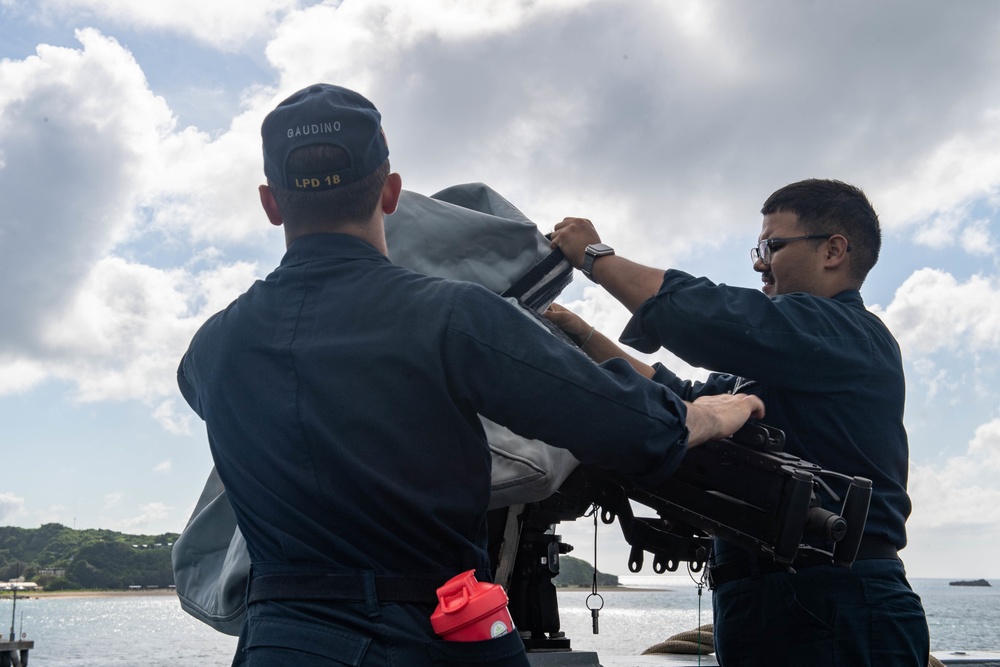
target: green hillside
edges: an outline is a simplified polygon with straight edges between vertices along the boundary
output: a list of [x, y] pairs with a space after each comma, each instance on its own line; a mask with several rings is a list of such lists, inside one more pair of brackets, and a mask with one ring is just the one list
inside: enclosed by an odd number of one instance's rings
[[47, 590], [85, 589], [124, 589], [131, 585], [165, 587], [174, 583], [169, 550], [179, 534], [167, 533], [156, 535], [132, 535], [104, 529], [75, 530], [53, 522], [34, 529], [0, 526], [0, 583], [20, 577], [35, 582]]
[[[567, 556], [560, 556], [559, 561], [559, 567], [560, 573], [553, 580], [554, 585], [558, 587], [574, 587], [579, 586], [588, 587], [593, 584], [594, 569], [592, 565], [582, 560]], [[619, 586], [619, 581], [617, 575], [607, 574], [598, 571], [597, 582], [599, 586]]]

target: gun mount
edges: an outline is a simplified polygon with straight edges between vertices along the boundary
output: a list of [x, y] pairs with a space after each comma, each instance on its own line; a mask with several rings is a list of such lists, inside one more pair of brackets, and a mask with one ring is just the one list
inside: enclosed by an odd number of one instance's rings
[[[818, 560], [849, 568], [857, 555], [871, 497], [871, 481], [830, 471], [782, 451], [785, 435], [779, 430], [760, 424], [749, 424], [730, 438], [709, 442], [690, 450], [671, 479], [654, 488], [641, 488], [621, 476], [583, 466], [574, 471], [555, 494], [540, 502], [498, 510], [491, 517], [492, 553], [497, 582], [504, 585], [510, 599], [510, 611], [528, 649], [569, 649], [569, 640], [560, 630], [554, 578], [559, 572], [559, 556], [573, 549], [555, 533], [555, 524], [584, 516], [596, 504], [606, 525], [617, 520], [630, 547], [629, 571], [640, 572], [647, 552], [652, 555], [655, 573], [674, 572], [685, 562], [694, 573], [702, 570], [708, 561], [713, 537], [718, 537], [794, 571], [796, 559]], [[632, 509], [634, 503], [654, 510], [656, 517], [636, 517]], [[846, 488], [843, 498], [834, 491], [828, 480]]]

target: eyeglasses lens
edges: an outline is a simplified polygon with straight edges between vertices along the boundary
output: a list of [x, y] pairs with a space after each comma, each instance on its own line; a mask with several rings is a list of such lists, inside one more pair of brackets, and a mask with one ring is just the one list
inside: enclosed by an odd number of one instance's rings
[[767, 240], [759, 242], [757, 249], [757, 257], [759, 257], [762, 263], [766, 266], [770, 264], [771, 256], [771, 248]]

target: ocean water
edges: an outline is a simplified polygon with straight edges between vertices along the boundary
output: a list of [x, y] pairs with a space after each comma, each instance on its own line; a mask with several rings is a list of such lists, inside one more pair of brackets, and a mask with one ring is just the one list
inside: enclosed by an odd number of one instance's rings
[[[175, 596], [150, 596], [139, 593], [134, 596], [18, 599], [14, 629], [16, 636], [35, 641], [35, 647], [29, 651], [29, 667], [162, 667], [191, 664], [201, 667], [227, 666], [231, 663], [237, 638], [221, 634], [182, 611]], [[4, 636], [9, 637], [12, 604], [7, 599], [0, 606], [0, 629], [5, 628]]]
[[[680, 632], [691, 630], [712, 621], [711, 591], [705, 588], [699, 602], [696, 586], [687, 575], [620, 576], [622, 585], [652, 590], [602, 592], [605, 604], [599, 615], [600, 634], [593, 636], [591, 614], [586, 607], [587, 591], [564, 591], [559, 594], [560, 627], [572, 638], [573, 649], [597, 651], [599, 655], [633, 655]], [[930, 630], [931, 651], [1000, 651], [1000, 582], [992, 581], [993, 587], [952, 587], [947, 579], [910, 579], [911, 584], [922, 600]]]
[[[237, 638], [219, 634], [182, 611], [174, 596], [135, 596], [71, 598], [18, 598], [13, 631], [37, 642], [29, 654], [30, 667], [163, 667], [189, 664], [201, 667], [224, 667], [230, 664]], [[711, 593], [705, 588], [700, 599], [695, 584], [684, 575], [642, 576], [621, 576], [622, 584], [644, 590], [602, 591], [604, 605], [599, 616], [600, 634], [592, 634], [591, 614], [586, 605], [588, 591], [562, 591], [558, 594], [561, 625], [576, 650], [594, 650], [600, 655], [635, 655], [677, 633], [711, 622]], [[910, 582], [922, 597], [930, 628], [932, 651], [971, 650], [1000, 651], [1000, 587], [976, 588], [949, 586], [947, 579], [915, 579]], [[0, 600], [0, 629], [4, 638], [9, 637], [12, 607], [9, 598]]]

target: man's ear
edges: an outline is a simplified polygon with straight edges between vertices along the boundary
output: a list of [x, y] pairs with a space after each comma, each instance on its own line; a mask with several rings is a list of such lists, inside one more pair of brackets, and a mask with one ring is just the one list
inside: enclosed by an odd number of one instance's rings
[[848, 252], [850, 248], [848, 240], [845, 236], [838, 234], [834, 234], [825, 242], [825, 250], [824, 267], [829, 268], [835, 268], [847, 261]]
[[272, 192], [268, 185], [263, 184], [259, 186], [259, 193], [262, 206], [270, 222], [277, 227], [283, 225], [283, 219], [278, 208], [276, 201]]
[[397, 173], [390, 173], [384, 182], [381, 198], [381, 209], [383, 213], [387, 215], [391, 214], [396, 210], [402, 189], [401, 176]]

